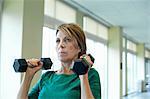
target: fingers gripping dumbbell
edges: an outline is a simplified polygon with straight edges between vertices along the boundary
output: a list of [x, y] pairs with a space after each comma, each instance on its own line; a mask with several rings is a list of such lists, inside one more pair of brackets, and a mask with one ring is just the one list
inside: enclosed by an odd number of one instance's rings
[[[81, 75], [86, 74], [91, 66], [90, 65], [84, 57], [83, 58], [75, 60], [73, 67], [73, 69], [72, 69], [77, 75]], [[94, 63], [95, 60], [91, 54], [88, 54], [88, 55], [93, 63]]]
[[[26, 70], [28, 66], [28, 65], [25, 59], [15, 59], [15, 60], [13, 65], [15, 72], [26, 72]], [[44, 70], [51, 69], [52, 64], [53, 64], [50, 58], [41, 58], [40, 61], [43, 62], [43, 66], [42, 69]]]

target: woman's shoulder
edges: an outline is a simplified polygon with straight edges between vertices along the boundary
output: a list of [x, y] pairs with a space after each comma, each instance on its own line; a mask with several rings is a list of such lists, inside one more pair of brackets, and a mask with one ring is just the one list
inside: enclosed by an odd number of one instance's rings
[[90, 68], [89, 73], [98, 73], [98, 71], [94, 68]]
[[95, 68], [91, 68], [88, 73], [89, 77], [94, 77], [99, 78], [99, 74], [97, 70]]

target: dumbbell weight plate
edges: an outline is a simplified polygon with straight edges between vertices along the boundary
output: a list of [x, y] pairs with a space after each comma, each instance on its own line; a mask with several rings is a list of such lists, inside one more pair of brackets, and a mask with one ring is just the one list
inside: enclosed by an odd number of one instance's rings
[[43, 66], [42, 69], [44, 70], [51, 69], [52, 64], [53, 64], [50, 58], [41, 58], [41, 62], [43, 62]]
[[86, 62], [81, 59], [76, 59], [78, 60], [75, 60], [73, 68], [73, 71], [78, 75], [82, 75], [87, 73], [89, 66]]
[[[13, 66], [16, 73], [17, 72], [25, 72], [27, 68], [28, 64], [27, 66], [27, 63], [25, 59], [15, 59]], [[20, 65], [21, 65], [21, 66], [20, 67]]]

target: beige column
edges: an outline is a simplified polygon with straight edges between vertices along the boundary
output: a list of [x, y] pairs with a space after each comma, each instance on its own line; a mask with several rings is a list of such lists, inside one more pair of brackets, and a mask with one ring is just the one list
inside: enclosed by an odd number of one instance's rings
[[145, 49], [144, 44], [140, 43], [141, 44], [137, 44], [137, 74], [138, 80], [145, 80], [145, 59], [144, 61], [145, 53]]
[[[42, 55], [42, 35], [44, 16], [44, 1], [42, 0], [24, 0], [24, 7], [23, 24], [23, 28], [22, 49], [22, 57], [27, 58], [40, 58]], [[39, 76], [41, 73], [40, 71], [38, 72], [37, 73], [33, 79], [31, 86], [31, 87], [36, 83], [39, 78]]]
[[84, 14], [81, 12], [77, 10], [76, 20], [77, 24], [79, 24], [83, 29], [83, 18]]
[[122, 69], [121, 71], [122, 67], [121, 65], [122, 59], [122, 28], [118, 26], [112, 26], [114, 27], [110, 27], [108, 35], [109, 42], [108, 45], [108, 99], [122, 99]]

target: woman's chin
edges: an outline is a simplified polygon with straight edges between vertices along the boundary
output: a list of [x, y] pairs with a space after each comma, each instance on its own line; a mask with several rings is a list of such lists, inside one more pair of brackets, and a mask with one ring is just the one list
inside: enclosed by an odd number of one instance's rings
[[62, 62], [66, 62], [68, 60], [66, 58], [60, 57], [59, 56], [59, 60]]
[[64, 58], [60, 58], [58, 59], [62, 62], [70, 62], [72, 60]]

